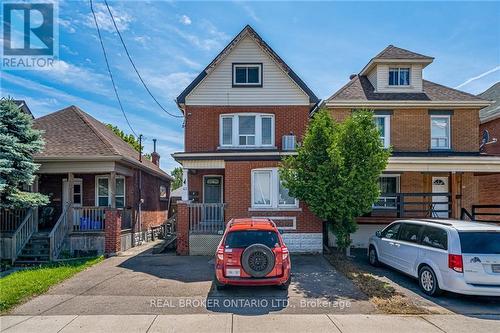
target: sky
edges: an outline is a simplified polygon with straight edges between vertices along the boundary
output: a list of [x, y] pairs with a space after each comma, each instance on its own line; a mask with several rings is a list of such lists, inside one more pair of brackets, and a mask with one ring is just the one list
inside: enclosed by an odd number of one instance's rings
[[[334, 2], [330, 1], [314, 2], [267, 2], [221, 1], [217, 2], [171, 1], [110, 1], [111, 9], [134, 61], [153, 94], [170, 113], [180, 115], [174, 99], [246, 24], [250, 24], [262, 37], [320, 98], [325, 99], [348, 82], [349, 74], [358, 73], [371, 58], [390, 44], [434, 57], [435, 61], [424, 70], [424, 79], [475, 94], [481, 93], [500, 79], [500, 2]], [[1, 95], [26, 100], [36, 118], [75, 104], [102, 122], [114, 124], [131, 134], [115, 97], [95, 28], [88, 1], [59, 1], [59, 58], [51, 71], [30, 70], [1, 72]], [[158, 107], [147, 93], [135, 74], [122, 47], [103, 2], [95, 0], [94, 5], [114, 78], [126, 113], [135, 132], [145, 135], [145, 152], [152, 152], [152, 139], [157, 138], [162, 168], [168, 172], [178, 165], [169, 154], [183, 150], [183, 134], [182, 119], [171, 117]]]

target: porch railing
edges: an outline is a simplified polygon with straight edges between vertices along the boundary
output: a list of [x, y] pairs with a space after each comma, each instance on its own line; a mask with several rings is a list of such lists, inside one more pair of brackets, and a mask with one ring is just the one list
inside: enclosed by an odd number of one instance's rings
[[463, 208], [461, 210], [461, 219], [464, 220], [468, 219], [472, 221], [483, 222], [489, 222], [500, 223], [500, 205], [472, 205], [471, 210], [471, 214], [467, 209]]
[[71, 230], [70, 220], [68, 217], [69, 213], [71, 210], [71, 204], [66, 204], [61, 214], [49, 235], [49, 252], [50, 260], [52, 261], [58, 258], [64, 243], [65, 238]]
[[[447, 192], [437, 193], [422, 192], [418, 193], [383, 193], [374, 207], [374, 211], [383, 211], [384, 214], [389, 215], [395, 215], [395, 217], [415, 217], [438, 218], [448, 218], [451, 214], [451, 193]], [[444, 196], [447, 200], [440, 200], [437, 198], [443, 198]]]
[[191, 233], [210, 234], [222, 234], [225, 228], [224, 217], [224, 212], [225, 204], [217, 203], [188, 203], [189, 221], [189, 229]]
[[86, 206], [82, 207], [73, 207], [70, 217], [73, 221], [73, 231], [103, 231], [105, 223], [105, 211], [107, 207], [95, 207]]
[[0, 209], [0, 232], [12, 232], [16, 230], [24, 220], [25, 217], [29, 210], [27, 209]]
[[16, 260], [19, 254], [30, 238], [37, 229], [37, 222], [34, 217], [34, 209], [28, 209], [22, 222], [13, 234], [11, 240], [11, 244], [12, 264]]

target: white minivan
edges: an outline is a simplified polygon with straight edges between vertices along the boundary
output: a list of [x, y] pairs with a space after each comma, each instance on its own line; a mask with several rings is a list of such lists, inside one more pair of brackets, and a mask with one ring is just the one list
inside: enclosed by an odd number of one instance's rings
[[489, 224], [466, 221], [448, 220], [417, 219], [419, 220], [397, 220], [370, 238], [368, 254], [370, 264], [376, 266], [380, 262], [418, 279], [421, 289], [427, 294], [433, 296], [437, 295], [443, 290], [462, 294], [492, 296], [500, 296], [500, 226]]

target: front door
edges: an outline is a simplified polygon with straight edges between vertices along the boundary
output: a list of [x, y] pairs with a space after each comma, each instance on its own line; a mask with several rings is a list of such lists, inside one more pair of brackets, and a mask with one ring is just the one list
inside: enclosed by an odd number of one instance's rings
[[63, 200], [62, 204], [64, 208], [68, 202], [72, 204], [73, 204], [74, 207], [81, 207], [83, 202], [82, 191], [82, 179], [74, 179], [73, 188], [73, 198], [69, 198], [69, 185], [66, 179], [63, 179], [63, 183], [62, 194]]
[[[432, 205], [432, 217], [443, 218], [449, 218], [449, 213], [447, 210], [449, 209], [448, 200], [449, 200], [447, 196], [433, 196], [432, 199], [433, 204]], [[448, 181], [448, 177], [432, 177], [432, 193], [449, 193]]]
[[210, 224], [220, 224], [223, 220], [222, 211], [221, 207], [217, 205], [222, 203], [222, 176], [205, 176], [203, 186], [203, 201], [204, 205], [203, 210], [202, 222]]

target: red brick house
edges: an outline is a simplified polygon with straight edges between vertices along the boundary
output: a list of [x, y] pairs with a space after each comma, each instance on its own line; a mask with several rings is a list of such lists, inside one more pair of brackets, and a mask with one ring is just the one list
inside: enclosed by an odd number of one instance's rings
[[285, 239], [292, 251], [322, 252], [322, 222], [312, 214], [304, 204], [289, 196], [288, 192], [280, 183], [277, 168], [282, 156], [295, 154], [295, 147], [305, 131], [311, 111], [317, 106], [319, 99], [295, 73], [250, 26], [246, 26], [177, 98], [177, 102], [185, 117], [185, 150], [172, 155], [182, 165], [184, 172], [182, 201], [178, 203], [178, 252], [182, 254], [213, 254], [226, 222], [235, 217], [271, 217], [283, 231]]
[[[393, 152], [386, 169], [380, 177], [381, 197], [374, 207], [372, 212], [358, 219], [361, 228], [353, 236], [354, 246], [366, 246], [368, 236], [388, 223], [400, 217], [415, 217], [460, 218], [462, 208], [471, 211], [472, 205], [484, 203], [482, 196], [487, 185], [496, 183], [499, 189], [500, 157], [480, 155], [480, 142], [479, 138], [480, 124], [479, 110], [491, 104], [488, 100], [423, 79], [424, 69], [433, 62], [434, 58], [390, 45], [377, 55], [357, 74], [351, 76], [349, 82], [324, 102], [334, 119], [341, 121], [355, 109], [366, 108], [373, 110], [377, 125], [380, 129], [382, 141], [386, 147], [392, 146]], [[498, 204], [500, 200], [498, 196], [492, 200]]]
[[[133, 246], [139, 242], [151, 239], [153, 227], [161, 225], [167, 219], [168, 195], [172, 178], [159, 167], [159, 153], [153, 152], [151, 161], [143, 157], [105, 125], [75, 106], [71, 106], [34, 120], [34, 128], [42, 130], [45, 143], [43, 151], [34, 156], [34, 161], [40, 164], [33, 190], [49, 195], [50, 204], [34, 212], [22, 212], [15, 217], [7, 212], [2, 212], [2, 245], [4, 256], [16, 260], [26, 260], [44, 261], [48, 259], [56, 259], [61, 253], [80, 254], [113, 254]], [[8, 240], [17, 239], [17, 244], [13, 241]]]

